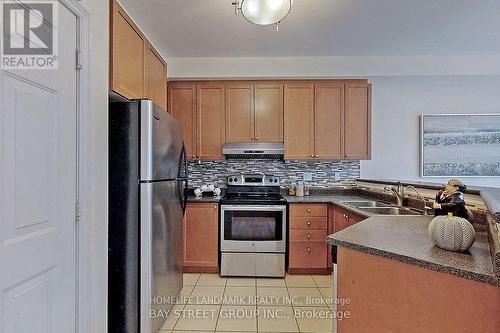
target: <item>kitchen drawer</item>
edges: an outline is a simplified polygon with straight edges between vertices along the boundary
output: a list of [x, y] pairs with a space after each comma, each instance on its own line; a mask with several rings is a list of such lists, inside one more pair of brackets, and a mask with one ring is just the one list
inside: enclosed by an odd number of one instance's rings
[[325, 242], [326, 237], [327, 235], [327, 230], [309, 230], [291, 229], [290, 232], [290, 242]]
[[305, 268], [309, 269], [314, 268], [327, 268], [327, 246], [326, 242], [320, 243], [313, 243], [291, 242], [289, 246], [289, 268]]
[[326, 217], [328, 216], [327, 211], [328, 213], [327, 205], [325, 204], [293, 204], [291, 205], [290, 206], [290, 216], [295, 217], [295, 216], [300, 217], [305, 217], [309, 216], [316, 217]]
[[314, 229], [327, 230], [327, 225], [328, 219], [325, 217], [291, 217], [290, 220], [290, 229], [306, 229], [304, 230]]

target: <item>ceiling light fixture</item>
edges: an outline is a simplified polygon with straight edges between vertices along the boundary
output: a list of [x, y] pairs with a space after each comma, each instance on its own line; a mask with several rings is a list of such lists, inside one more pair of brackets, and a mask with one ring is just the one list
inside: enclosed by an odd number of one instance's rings
[[269, 25], [276, 24], [277, 30], [279, 30], [279, 23], [288, 16], [292, 6], [292, 0], [237, 0], [232, 3], [234, 7], [236, 16], [241, 12], [242, 16], [248, 21], [257, 25]]

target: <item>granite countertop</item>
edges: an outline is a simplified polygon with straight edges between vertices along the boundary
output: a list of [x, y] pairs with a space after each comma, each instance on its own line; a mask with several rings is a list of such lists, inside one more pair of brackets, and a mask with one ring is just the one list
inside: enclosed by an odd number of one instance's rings
[[[283, 195], [288, 203], [332, 203], [353, 213], [368, 218], [363, 221], [327, 237], [327, 243], [385, 257], [421, 267], [438, 271], [500, 287], [500, 276], [495, 274], [487, 232], [476, 232], [476, 241], [469, 251], [465, 253], [459, 253], [443, 250], [436, 247], [429, 238], [427, 229], [429, 223], [433, 216], [377, 216], [358, 209], [345, 203], [350, 201], [369, 200], [378, 200], [352, 194], [348, 191], [339, 191], [332, 193], [320, 193], [302, 197]], [[222, 197], [204, 196], [198, 198], [191, 194], [188, 198], [188, 202], [213, 203], [218, 203]]]
[[458, 253], [440, 249], [433, 244], [428, 235], [428, 225], [433, 216], [376, 216], [367, 219], [350, 227], [327, 237], [327, 243], [395, 260], [409, 264], [481, 282], [500, 287], [500, 277], [495, 274], [489, 247], [488, 236], [486, 232], [478, 232], [473, 246], [465, 253]]
[[197, 197], [193, 195], [188, 195], [187, 201], [189, 202], [187, 203], [217, 203], [220, 201], [221, 197], [222, 196], [217, 196], [207, 195], [199, 197]]
[[355, 214], [361, 216], [368, 218], [374, 216], [376, 215], [358, 209], [350, 205], [346, 204], [346, 202], [353, 201], [361, 201], [372, 200], [381, 201], [379, 200], [365, 197], [357, 195], [345, 194], [331, 194], [327, 195], [313, 195], [300, 197], [294, 196], [284, 195], [284, 196], [288, 203], [331, 203]]

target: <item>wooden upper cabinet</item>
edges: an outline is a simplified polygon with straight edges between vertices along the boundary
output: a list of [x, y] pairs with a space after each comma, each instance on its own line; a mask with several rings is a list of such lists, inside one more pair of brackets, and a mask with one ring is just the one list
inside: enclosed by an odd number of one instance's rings
[[254, 132], [255, 121], [254, 116], [254, 84], [247, 84], [231, 83], [226, 85], [226, 108], [225, 115], [226, 129], [225, 127], [226, 142], [244, 142], [253, 141], [255, 137]]
[[371, 158], [371, 85], [366, 82], [347, 82], [345, 88], [345, 151], [344, 158], [358, 160]]
[[315, 85], [315, 131], [315, 158], [320, 159], [342, 159], [344, 155], [343, 153], [344, 141], [344, 82], [331, 83], [321, 83]]
[[285, 159], [310, 159], [314, 157], [314, 84], [304, 83], [289, 83], [284, 85], [284, 125]]
[[255, 89], [255, 140], [265, 142], [283, 142], [283, 120], [284, 116], [283, 111], [283, 84], [256, 84]]
[[155, 103], [167, 111], [167, 65], [151, 44], [146, 43], [146, 96], [151, 99]]
[[197, 158], [207, 160], [214, 160], [225, 159], [222, 153], [222, 149], [224, 142], [225, 116], [225, 85], [217, 83], [199, 83], [197, 89], [197, 128], [196, 132]]
[[112, 1], [111, 28], [110, 40], [111, 44], [110, 51], [110, 89], [129, 99], [145, 97], [145, 77], [144, 73], [145, 63], [145, 37], [134, 23], [116, 1]]
[[168, 109], [173, 116], [180, 121], [183, 127], [184, 143], [186, 148], [188, 159], [195, 159], [197, 154], [196, 149], [196, 90], [197, 86], [193, 83], [174, 83], [176, 84], [169, 84]]

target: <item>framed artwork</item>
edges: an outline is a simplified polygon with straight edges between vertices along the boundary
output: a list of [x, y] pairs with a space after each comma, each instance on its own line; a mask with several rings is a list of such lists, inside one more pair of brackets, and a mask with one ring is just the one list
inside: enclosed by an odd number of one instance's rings
[[421, 177], [500, 177], [500, 113], [496, 114], [425, 114], [421, 116]]

